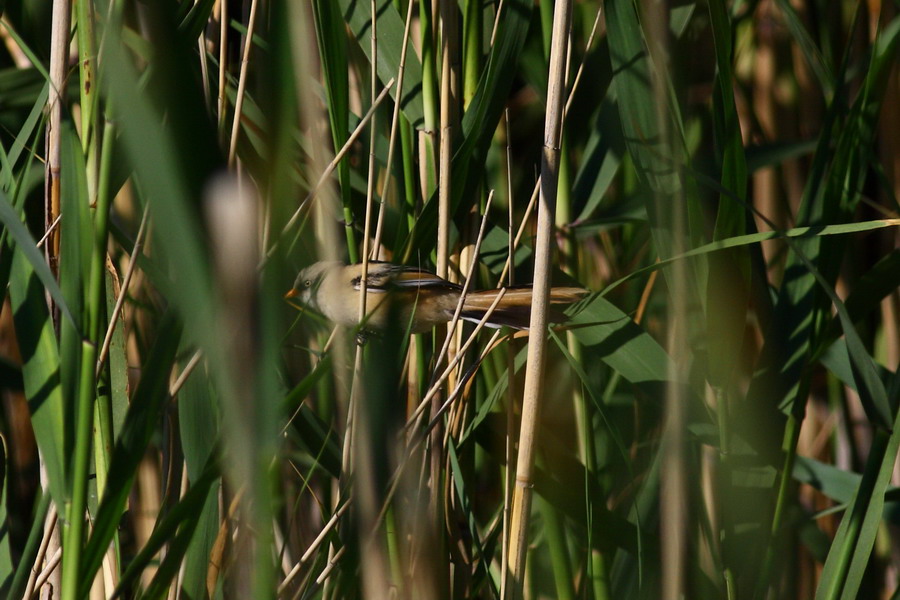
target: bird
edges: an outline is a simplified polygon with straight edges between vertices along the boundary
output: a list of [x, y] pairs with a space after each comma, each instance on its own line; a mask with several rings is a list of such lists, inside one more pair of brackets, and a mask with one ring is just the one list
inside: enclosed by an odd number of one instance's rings
[[[421, 268], [369, 260], [366, 277], [366, 317], [363, 327], [368, 330], [384, 331], [393, 326], [408, 329], [410, 333], [421, 333], [452, 320], [463, 291], [462, 287]], [[362, 281], [362, 265], [328, 261], [314, 263], [300, 271], [292, 287], [285, 295], [286, 299], [297, 300], [321, 313], [332, 322], [351, 327], [359, 325], [359, 293]], [[523, 330], [529, 327], [532, 296], [532, 286], [506, 287], [504, 295], [484, 325], [494, 328], [505, 326]], [[459, 318], [479, 323], [501, 290], [468, 291], [463, 301]], [[587, 294], [588, 290], [576, 287], [553, 287], [550, 292], [550, 322], [561, 322], [567, 319], [559, 307], [576, 302]]]

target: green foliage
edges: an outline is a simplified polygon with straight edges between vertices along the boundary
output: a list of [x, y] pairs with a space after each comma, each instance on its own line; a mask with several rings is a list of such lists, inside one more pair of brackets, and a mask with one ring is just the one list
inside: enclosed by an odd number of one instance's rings
[[[894, 597], [897, 508], [900, 491], [890, 483], [900, 445], [900, 277], [896, 69], [900, 20], [878, 3], [587, 0], [574, 3], [563, 148], [546, 148], [543, 134], [554, 2], [414, 2], [411, 40], [404, 40], [408, 0], [230, 3], [223, 39], [221, 3], [79, 0], [53, 51], [66, 69], [50, 69], [51, 3], [6, 0], [0, 61], [0, 284], [8, 295], [0, 313], [0, 596], [22, 597], [33, 566], [47, 567], [41, 544], [51, 504], [59, 515], [61, 598], [81, 600], [100, 587], [105, 596], [208, 598], [516, 597], [586, 598], [801, 598]], [[482, 331], [445, 381], [444, 328], [407, 337], [404, 323], [385, 333], [332, 328], [311, 309], [282, 300], [300, 268], [333, 255], [362, 260], [363, 239], [378, 237], [377, 259], [432, 269], [439, 224], [450, 231], [451, 272], [462, 282], [472, 261], [472, 290], [531, 282], [535, 209], [528, 209], [543, 151], [562, 153], [554, 283], [589, 289], [550, 333], [533, 483], [538, 498], [530, 521], [527, 577], [505, 582], [510, 506], [516, 460], [527, 345], [522, 333]], [[322, 179], [329, 157], [342, 150], [371, 106], [370, 83], [380, 88], [396, 84], [341, 161]], [[388, 166], [394, 101], [400, 102], [393, 163]], [[451, 44], [443, 38], [449, 9], [458, 21]], [[448, 351], [452, 361], [472, 330], [468, 324]], [[482, 215], [487, 220], [479, 257], [472, 256]], [[437, 186], [441, 162], [450, 169], [449, 188]], [[452, 136], [451, 153], [441, 156], [440, 136]], [[449, 202], [449, 222], [440, 223], [440, 200]], [[60, 121], [48, 108], [62, 91]]]

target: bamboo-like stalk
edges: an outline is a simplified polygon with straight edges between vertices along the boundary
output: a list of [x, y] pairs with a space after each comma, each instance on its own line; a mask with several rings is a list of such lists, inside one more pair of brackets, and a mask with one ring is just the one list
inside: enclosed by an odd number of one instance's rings
[[346, 546], [343, 546], [331, 556], [329, 556], [328, 563], [316, 580], [316, 585], [321, 585], [329, 579], [333, 570], [346, 551]]
[[557, 0], [555, 4], [548, 83], [547, 106], [541, 173], [541, 186], [535, 255], [534, 280], [527, 364], [518, 455], [512, 505], [509, 546], [507, 556], [509, 574], [511, 578], [511, 598], [521, 598], [523, 593], [528, 526], [533, 492], [533, 470], [537, 428], [539, 423], [544, 371], [544, 351], [546, 345], [552, 258], [554, 241], [553, 228], [557, 191], [564, 97], [565, 67], [571, 16], [571, 0]]
[[[70, 3], [66, 0], [54, 0], [53, 5], [51, 33], [50, 80], [50, 93], [48, 99], [49, 125], [46, 136], [47, 154], [45, 188], [45, 229], [49, 229], [60, 215], [60, 187], [61, 151], [60, 142], [62, 115], [62, 104], [65, 94], [65, 78], [69, 53], [68, 45], [71, 21]], [[50, 234], [49, 242], [44, 249], [52, 271], [56, 273], [60, 243], [59, 229]]]
[[[372, 205], [375, 185], [375, 166], [376, 162], [375, 151], [377, 117], [373, 114], [371, 120], [366, 202], [362, 240], [360, 286], [358, 297], [358, 320], [360, 324], [364, 323], [366, 312], [368, 269]], [[358, 421], [359, 404], [363, 393], [362, 371], [363, 349], [361, 344], [357, 344], [355, 351], [353, 382], [347, 428], [345, 432], [342, 460], [342, 474], [351, 475], [353, 470], [353, 445], [358, 442], [353, 438], [358, 434], [355, 425]], [[373, 104], [376, 98], [377, 78], [377, 20], [375, 1], [371, 0], [371, 7], [371, 87], [370, 91]]]
[[419, 192], [423, 201], [429, 197], [434, 188], [436, 178], [434, 157], [439, 124], [439, 102], [435, 98], [437, 84], [434, 17], [430, 0], [419, 0], [419, 24], [421, 31], [422, 91], [423, 116], [424, 125], [419, 134]]
[[[511, 244], [507, 258], [497, 282], [502, 282], [511, 268], [516, 249], [523, 235], [539, 194], [542, 178], [538, 177], [513, 242]], [[581, 61], [573, 83], [568, 95], [563, 113], [563, 124], [570, 109], [574, 96], [579, 86], [587, 57], [587, 52], [592, 46], [600, 20], [601, 11], [598, 10], [591, 32], [587, 41], [585, 53]], [[512, 227], [512, 218], [510, 217], [510, 227]], [[512, 194], [510, 185], [509, 197]], [[508, 172], [512, 169], [508, 164]]]
[[[74, 454], [69, 475], [71, 502], [66, 508], [66, 525], [64, 529], [64, 548], [60, 591], [63, 600], [72, 600], [76, 599], [80, 576], [79, 571], [85, 527], [85, 515], [95, 392], [95, 359], [97, 348], [92, 335], [98, 308], [93, 298], [86, 298], [88, 332], [81, 346], [81, 358], [75, 414], [75, 425]], [[60, 141], [63, 92], [67, 64], [71, 14], [68, 2], [58, 0], [54, 4], [53, 13], [51, 63], [50, 129], [48, 133], [49, 206], [48, 223], [53, 222], [60, 213]], [[59, 231], [51, 234], [51, 242], [48, 246], [51, 267], [55, 267], [59, 252]], [[91, 285], [98, 275], [90, 273]], [[89, 121], [87, 125], [88, 130], [93, 126]]]
[[463, 103], [466, 108], [474, 96], [481, 72], [482, 43], [483, 31], [483, 7], [480, 1], [470, 0], [465, 3], [464, 30], [464, 62]]
[[[108, 120], [104, 123], [102, 139], [91, 142], [88, 150], [95, 154], [98, 141], [100, 146], [98, 182], [96, 186], [96, 213], [94, 217], [94, 243], [88, 291], [88, 323], [92, 352], [83, 358], [91, 364], [85, 364], [85, 370], [94, 370], [93, 386], [102, 384], [101, 375], [110, 376], [98, 367], [103, 363], [97, 357], [101, 336], [106, 329], [101, 321], [106, 310], [106, 276], [107, 244], [109, 232], [109, 218], [112, 201], [110, 186], [113, 142], [115, 138], [114, 124]], [[113, 412], [111, 397], [109, 393], [96, 393], [94, 409], [94, 450], [97, 496], [102, 497], [106, 488], [107, 477], [114, 445]], [[111, 566], [118, 563], [117, 544], [113, 544], [107, 551], [102, 568], [104, 585], [110, 590], [115, 589], [118, 569]]]
[[[438, 169], [438, 214], [436, 256], [436, 272], [439, 277], [449, 279], [449, 243], [452, 176], [451, 162], [456, 123], [458, 74], [454, 62], [458, 60], [456, 43], [458, 20], [457, 16], [458, 6], [456, 0], [439, 0], [441, 41], [440, 127]], [[432, 430], [431, 436], [429, 485], [430, 489], [429, 508], [430, 523], [438, 537], [438, 552], [443, 554], [445, 542], [442, 525], [444, 509], [440, 501], [443, 477], [442, 429], [438, 426]], [[449, 571], [442, 568], [437, 575], [440, 589], [449, 589]], [[437, 414], [441, 404], [440, 395], [435, 395], [432, 400], [432, 414]]]
[[85, 529], [85, 514], [87, 506], [87, 496], [91, 439], [93, 431], [94, 403], [96, 389], [95, 362], [97, 347], [91, 339], [83, 339], [81, 346], [81, 360], [76, 411], [74, 454], [71, 465], [71, 499], [66, 515], [68, 526], [65, 530], [63, 542], [64, 551], [62, 577], [62, 600], [73, 600], [77, 598], [77, 590], [81, 577], [79, 570]]
[[449, 242], [451, 187], [451, 163], [454, 137], [456, 124], [457, 82], [454, 62], [457, 58], [456, 36], [457, 28], [457, 5], [455, 0], [440, 0], [441, 47], [440, 125], [438, 209], [437, 253], [436, 272], [438, 276], [446, 279], [448, 275], [449, 259]]

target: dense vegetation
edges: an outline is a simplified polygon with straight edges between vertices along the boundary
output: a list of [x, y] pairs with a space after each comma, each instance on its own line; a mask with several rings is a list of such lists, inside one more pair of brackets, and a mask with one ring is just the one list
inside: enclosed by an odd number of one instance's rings
[[[0, 234], [2, 439], [0, 597], [53, 593], [51, 597], [242, 598], [894, 598], [900, 595], [898, 491], [900, 320], [900, 81], [896, 67], [900, 29], [897, 2], [572, 0], [218, 0], [6, 0], [0, 29]], [[568, 310], [567, 324], [523, 332], [461, 326], [408, 336], [403, 322], [381, 333], [334, 327], [314, 311], [284, 300], [299, 270], [317, 260], [366, 261], [373, 259], [418, 266], [481, 290], [522, 283], [579, 285], [593, 292]], [[538, 300], [531, 323], [546, 322]]]

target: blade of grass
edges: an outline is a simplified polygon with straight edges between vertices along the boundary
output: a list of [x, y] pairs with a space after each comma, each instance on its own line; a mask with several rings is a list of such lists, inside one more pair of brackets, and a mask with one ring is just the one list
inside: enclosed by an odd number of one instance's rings
[[167, 398], [168, 378], [181, 337], [181, 328], [172, 312], [168, 311], [163, 317], [158, 328], [159, 333], [142, 370], [143, 375], [133, 397], [122, 430], [111, 459], [107, 489], [102, 499], [93, 524], [93, 530], [84, 550], [79, 571], [78, 598], [87, 596], [95, 574], [117, 529], [126, 505], [139, 464], [154, 433], [158, 420]]
[[17, 250], [30, 265], [30, 270], [51, 296], [62, 314], [74, 326], [75, 322], [60, 288], [55, 278], [41, 255], [34, 240], [10, 203], [5, 194], [0, 191], [0, 220], [11, 237]]
[[807, 30], [794, 7], [788, 2], [784, 0], [775, 0], [783, 15], [785, 23], [790, 31], [792, 39], [799, 47], [809, 66], [815, 74], [819, 84], [825, 96], [830, 96], [834, 90], [834, 75], [825, 63], [824, 57]]
[[124, 572], [117, 588], [113, 594], [113, 598], [120, 597], [143, 571], [157, 554], [164, 544], [169, 543], [169, 554], [174, 558], [165, 564], [165, 569], [160, 569], [147, 591], [148, 594], [153, 593], [152, 597], [159, 598], [162, 591], [161, 587], [168, 584], [177, 573], [179, 564], [195, 531], [198, 521], [195, 517], [205, 503], [212, 484], [218, 479], [219, 475], [215, 457], [211, 457], [192, 487], [176, 505], [156, 523], [153, 532], [145, 545], [135, 557]]
[[36, 505], [28, 538], [19, 558], [19, 563], [11, 579], [7, 581], [8, 585], [2, 589], [8, 598], [21, 598], [24, 591], [44, 537], [44, 524], [51, 504], [51, 495], [47, 493], [42, 495]]
[[[60, 381], [59, 353], [55, 334], [42, 288], [30, 260], [26, 259], [19, 244], [13, 258], [10, 280], [10, 295], [16, 328], [17, 339], [23, 360], [22, 373], [25, 391], [32, 414], [32, 425], [46, 470], [49, 490], [59, 510], [63, 510], [68, 496], [65, 471], [64, 432], [64, 403]], [[9, 206], [0, 193], [0, 211]]]
[[848, 600], [857, 598], [859, 590], [881, 521], [885, 492], [889, 484], [900, 443], [900, 417], [894, 423], [893, 432], [881, 430], [876, 431], [862, 478], [855, 495], [839, 527], [826, 561], [816, 594], [817, 600], [842, 598]]

